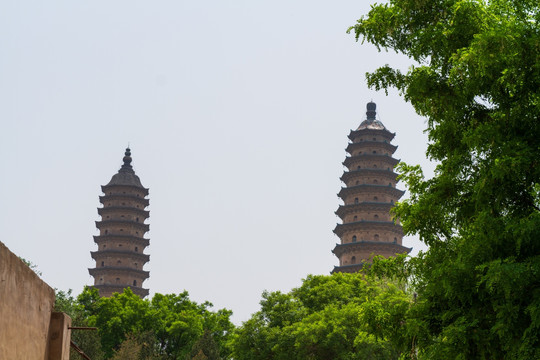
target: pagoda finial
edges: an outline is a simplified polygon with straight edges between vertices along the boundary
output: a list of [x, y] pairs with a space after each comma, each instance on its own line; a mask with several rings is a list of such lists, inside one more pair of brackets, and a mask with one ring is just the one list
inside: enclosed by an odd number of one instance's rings
[[367, 103], [367, 110], [366, 114], [367, 116], [367, 120], [376, 120], [376, 103], [373, 102], [373, 101], [369, 101], [371, 102]]
[[132, 163], [131, 152], [129, 146], [127, 149], [126, 147], [125, 153], [123, 159], [124, 164], [122, 165], [121, 170], [132, 170], [131, 161]]

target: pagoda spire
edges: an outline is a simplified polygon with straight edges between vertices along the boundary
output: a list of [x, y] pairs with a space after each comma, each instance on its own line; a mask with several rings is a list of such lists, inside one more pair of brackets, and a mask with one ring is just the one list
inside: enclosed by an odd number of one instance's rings
[[371, 101], [372, 102], [367, 103], [367, 110], [366, 114], [367, 120], [375, 120], [376, 118], [376, 105], [375, 103]]
[[131, 151], [129, 147], [127, 149], [126, 147], [125, 153], [123, 159], [123, 164], [120, 170], [119, 171], [129, 172], [134, 174], [134, 172], [131, 164], [132, 160], [131, 155]]

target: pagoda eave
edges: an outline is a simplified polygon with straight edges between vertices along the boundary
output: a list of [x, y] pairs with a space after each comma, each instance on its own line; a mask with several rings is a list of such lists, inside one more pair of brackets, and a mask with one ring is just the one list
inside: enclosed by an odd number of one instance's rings
[[395, 133], [392, 133], [386, 129], [361, 129], [359, 130], [351, 130], [348, 136], [349, 139], [354, 142], [355, 139], [360, 136], [374, 136], [381, 135], [390, 142], [395, 136]]
[[104, 194], [105, 193], [106, 193], [108, 189], [109, 191], [115, 189], [127, 189], [132, 188], [130, 189], [135, 189], [140, 192], [142, 192], [145, 196], [149, 195], [149, 188], [146, 188], [131, 184], [109, 184], [105, 185], [102, 185], [101, 188]]
[[368, 192], [372, 193], [383, 192], [393, 196], [397, 199], [401, 198], [405, 192], [405, 191], [397, 189], [395, 187], [387, 185], [371, 184], [362, 184], [349, 187], [342, 187], [340, 191], [337, 195], [342, 199], [347, 196], [354, 194], [358, 194]]
[[355, 150], [364, 148], [370, 146], [375, 146], [380, 148], [384, 148], [386, 150], [391, 154], [393, 154], [397, 149], [399, 147], [388, 142], [367, 141], [364, 141], [360, 142], [350, 142], [345, 150], [349, 153], [352, 154]]
[[345, 171], [340, 178], [341, 181], [346, 182], [359, 176], [365, 175], [378, 176], [382, 176], [382, 178], [388, 179], [392, 181], [397, 181], [397, 174], [391, 170], [384, 169], [364, 168], [364, 169]]
[[149, 230], [149, 224], [145, 224], [141, 222], [137, 222], [126, 220], [125, 221], [119, 220], [102, 220], [100, 221], [96, 221], [96, 227], [100, 230], [102, 226], [103, 227], [114, 225], [118, 225], [119, 226], [123, 225], [127, 227], [135, 227], [141, 230], [141, 231], [148, 232]]
[[95, 277], [100, 275], [104, 275], [113, 273], [121, 273], [129, 275], [137, 274], [136, 275], [145, 279], [149, 278], [149, 271], [135, 269], [128, 267], [126, 267], [102, 266], [104, 267], [90, 268], [88, 269], [90, 274]]
[[331, 251], [338, 257], [347, 252], [362, 251], [372, 251], [375, 255], [383, 252], [395, 254], [408, 254], [412, 249], [396, 243], [385, 242], [365, 241], [360, 241], [358, 242], [342, 244], [336, 244], [335, 248]]
[[359, 231], [364, 230], [365, 227], [369, 227], [370, 229], [383, 230], [389, 231], [399, 236], [403, 236], [403, 230], [401, 226], [393, 223], [394, 222], [380, 221], [363, 220], [359, 221], [341, 224], [337, 224], [333, 231], [337, 236], [341, 238], [347, 231]]
[[129, 208], [116, 206], [116, 207], [112, 206], [110, 207], [106, 207], [98, 208], [98, 214], [101, 216], [107, 215], [105, 214], [110, 213], [112, 214], [117, 212], [120, 211], [124, 212], [125, 214], [130, 213], [137, 214], [143, 218], [144, 219], [150, 218], [149, 217], [150, 211], [138, 208]]
[[106, 235], [97, 235], [93, 236], [94, 238], [94, 242], [98, 245], [105, 242], [106, 243], [110, 241], [125, 241], [146, 247], [149, 246], [150, 240], [145, 238], [133, 236], [134, 235], [116, 235], [108, 234]]
[[357, 204], [340, 205], [338, 209], [334, 213], [342, 219], [343, 219], [345, 215], [358, 211], [363, 210], [374, 211], [389, 212], [394, 205], [393, 203], [385, 202], [361, 202]]
[[143, 265], [149, 261], [150, 255], [142, 253], [130, 251], [118, 250], [99, 250], [91, 252], [91, 256], [94, 260], [98, 261], [100, 259], [113, 256], [117, 257], [124, 258], [136, 259], [141, 261], [141, 265]]
[[138, 197], [134, 195], [124, 194], [114, 194], [110, 195], [105, 195], [99, 196], [99, 200], [101, 204], [105, 205], [108, 201], [112, 201], [121, 200], [129, 201], [131, 200], [140, 203], [143, 208], [149, 206], [149, 199], [147, 199], [143, 197]]
[[356, 273], [360, 271], [363, 267], [365, 263], [361, 263], [357, 264], [353, 264], [341, 266], [334, 266], [334, 268], [331, 272], [331, 274], [338, 273]]
[[346, 157], [342, 164], [348, 168], [357, 161], [366, 160], [376, 161], [381, 160], [385, 161], [390, 167], [394, 167], [401, 161], [388, 155], [368, 154], [359, 154], [361, 155], [349, 156]]

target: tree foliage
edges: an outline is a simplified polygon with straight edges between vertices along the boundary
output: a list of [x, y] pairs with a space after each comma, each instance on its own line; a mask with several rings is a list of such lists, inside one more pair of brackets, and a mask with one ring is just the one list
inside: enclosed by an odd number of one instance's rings
[[256, 313], [238, 329], [233, 340], [233, 358], [237, 360], [255, 360], [334, 359], [339, 360], [368, 359], [397, 359], [407, 346], [403, 343], [401, 334], [403, 321], [410, 304], [410, 297], [396, 285], [373, 280], [367, 281], [362, 274], [335, 274], [330, 276], [308, 276], [299, 287], [286, 294], [279, 292], [264, 292], [260, 311]]
[[412, 195], [395, 209], [407, 234], [418, 234], [430, 249], [404, 265], [412, 276], [419, 300], [409, 316], [408, 324], [414, 324], [419, 357], [434, 359], [525, 359], [540, 358], [540, 122], [540, 4], [537, 0], [489, 1], [467, 0], [390, 0], [387, 4], [374, 5], [369, 13], [350, 29], [356, 37], [374, 44], [380, 49], [391, 49], [414, 60], [406, 73], [386, 65], [367, 75], [368, 83], [376, 89], [397, 88], [421, 116], [427, 117], [428, 157], [438, 162], [434, 178], [425, 179], [419, 166], [401, 165], [399, 169]]
[[[229, 358], [230, 351], [228, 346], [229, 338], [235, 326], [230, 322], [231, 311], [224, 309], [211, 311], [212, 304], [208, 302], [201, 304], [191, 301], [187, 292], [166, 295], [156, 294], [149, 300], [139, 298], [129, 289], [125, 289], [123, 293], [107, 298], [100, 298], [96, 289], [87, 287], [76, 299], [68, 292], [57, 291], [56, 310], [65, 312], [72, 317], [75, 326], [94, 326], [98, 328], [98, 332], [73, 332], [73, 339], [83, 351], [93, 359], [119, 359], [130, 358], [139, 360], [162, 359], [187, 359], [194, 348], [202, 349], [209, 359]], [[206, 349], [205, 345], [212, 346]], [[215, 351], [220, 357], [216, 357]]]

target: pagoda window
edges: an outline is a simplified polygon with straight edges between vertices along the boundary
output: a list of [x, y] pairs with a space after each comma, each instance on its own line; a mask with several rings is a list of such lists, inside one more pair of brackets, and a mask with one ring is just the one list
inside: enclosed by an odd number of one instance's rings
[[355, 198], [354, 203], [357, 204], [359, 203], [359, 199], [357, 198]]
[[375, 164], [374, 163], [373, 168], [377, 168], [377, 165]]
[[103, 249], [107, 248], [106, 247], [105, 243], [103, 246]]
[[358, 179], [355, 183], [355, 185], [360, 185], [358, 184], [360, 183]]
[[377, 241], [379, 240], [379, 235], [377, 234], [374, 235], [374, 240]]
[[123, 202], [122, 204], [124, 207], [125, 203], [125, 202]]
[[100, 278], [100, 283], [103, 283], [103, 278]]
[[374, 216], [375, 219], [378, 219], [379, 217], [376, 213]]
[[355, 215], [353, 220], [356, 221], [357, 221], [358, 217]]
[[116, 283], [119, 283], [120, 282], [120, 278], [116, 278]]
[[137, 236], [139, 233], [137, 230], [136, 232]]
[[394, 237], [394, 243], [397, 243], [397, 239], [398, 238]]
[[352, 240], [353, 244], [355, 242], [357, 242], [357, 236], [355, 235], [353, 235]]
[[120, 216], [123, 218], [126, 216], [122, 215]]
[[376, 197], [375, 195], [373, 198], [374, 201], [377, 201], [378, 199], [377, 195]]
[[104, 267], [104, 261], [101, 262], [101, 267]]
[[139, 222], [139, 218], [137, 216], [136, 221], [137, 222]]
[[103, 233], [108, 234], [108, 230], [104, 230], [106, 231]]
[[375, 150], [371, 153], [376, 154], [377, 152]]
[[138, 247], [135, 247], [135, 252], [138, 252]]
[[125, 190], [123, 193], [124, 194], [126, 194]]
[[388, 182], [388, 186], [392, 186], [392, 185], [391, 181], [389, 184]]
[[138, 263], [134, 263], [134, 267], [137, 268], [138, 268]]
[[118, 247], [122, 247], [122, 244], [118, 244]]
[[135, 280], [133, 280], [133, 286], [137, 286], [137, 281]]
[[354, 256], [352, 256], [351, 260], [351, 264], [356, 264], [356, 257]]
[[375, 178], [373, 181], [374, 184], [378, 184], [378, 182]]
[[373, 141], [376, 141], [376, 138], [374, 136]]
[[361, 166], [357, 166], [357, 170], [360, 170], [361, 168]]
[[121, 264], [121, 260], [117, 260], [117, 264]]
[[109, 216], [106, 216], [107, 219], [109, 219]]

